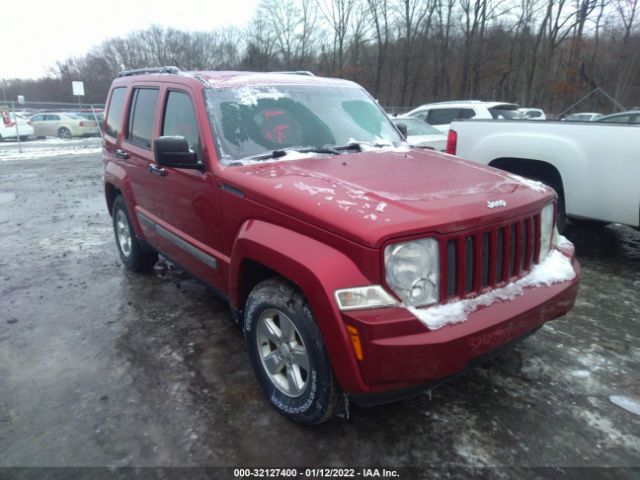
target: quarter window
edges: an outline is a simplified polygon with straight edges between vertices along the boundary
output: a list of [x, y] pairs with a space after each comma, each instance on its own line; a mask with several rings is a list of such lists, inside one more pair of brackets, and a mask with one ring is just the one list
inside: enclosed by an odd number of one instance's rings
[[465, 108], [461, 109], [458, 115], [455, 119], [470, 119], [474, 117], [476, 112], [472, 109], [463, 109]]
[[135, 90], [129, 117], [127, 138], [130, 142], [150, 149], [153, 130], [155, 113], [158, 96], [158, 89], [139, 88]]
[[456, 108], [452, 108], [448, 109], [444, 108], [445, 109], [435, 109], [430, 111], [428, 115], [427, 122], [432, 125], [444, 125], [449, 124], [455, 119], [459, 118], [460, 109]]
[[113, 90], [112, 93], [106, 123], [105, 133], [110, 136], [117, 137], [122, 123], [122, 118], [124, 110], [126, 92], [126, 88], [122, 87]]

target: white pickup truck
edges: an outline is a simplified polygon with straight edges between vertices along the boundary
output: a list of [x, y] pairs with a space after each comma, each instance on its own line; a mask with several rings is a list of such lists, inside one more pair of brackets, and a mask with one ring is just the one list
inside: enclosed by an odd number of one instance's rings
[[505, 170], [531, 179], [538, 180], [554, 188], [559, 195], [558, 229], [564, 228], [564, 215], [577, 220], [593, 220], [606, 223], [615, 222], [640, 227], [640, 126], [591, 123], [577, 123], [546, 121], [498, 121], [470, 120], [452, 123], [447, 145], [447, 153], [454, 154], [465, 159]]

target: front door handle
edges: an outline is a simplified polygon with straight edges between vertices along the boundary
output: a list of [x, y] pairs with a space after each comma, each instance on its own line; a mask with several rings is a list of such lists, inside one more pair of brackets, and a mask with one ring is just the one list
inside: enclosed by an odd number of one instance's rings
[[114, 151], [117, 158], [124, 159], [124, 160], [129, 159], [129, 154], [125, 151], [121, 149], [118, 149]]
[[148, 168], [148, 171], [153, 174], [158, 176], [163, 177], [167, 175], [167, 172], [165, 168], [159, 167], [155, 164], [151, 164]]

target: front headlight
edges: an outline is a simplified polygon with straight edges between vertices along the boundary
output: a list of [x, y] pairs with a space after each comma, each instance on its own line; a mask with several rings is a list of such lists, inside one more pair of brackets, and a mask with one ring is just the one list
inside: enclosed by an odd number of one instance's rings
[[437, 302], [439, 297], [439, 252], [438, 243], [434, 238], [400, 243], [388, 246], [385, 250], [385, 259], [386, 281], [388, 285], [402, 300], [406, 306], [423, 306]]
[[553, 245], [554, 234], [555, 230], [554, 213], [554, 204], [552, 203], [544, 207], [541, 213], [540, 241], [540, 248], [539, 261], [541, 262], [545, 259]]

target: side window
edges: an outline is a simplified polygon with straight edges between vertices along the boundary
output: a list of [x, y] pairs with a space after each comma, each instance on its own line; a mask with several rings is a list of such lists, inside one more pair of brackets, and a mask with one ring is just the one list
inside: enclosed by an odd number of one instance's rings
[[472, 109], [466, 109], [462, 108], [464, 109], [460, 109], [459, 115], [455, 118], [458, 119], [469, 119], [474, 118], [476, 114], [474, 110]]
[[58, 121], [60, 120], [60, 116], [59, 115], [55, 115], [49, 114], [50, 115], [45, 115], [45, 120], [48, 121]]
[[449, 124], [455, 119], [459, 118], [459, 108], [452, 108], [448, 109], [444, 108], [442, 109], [435, 109], [430, 111], [428, 115], [427, 122], [432, 125], [444, 125]]
[[31, 117], [30, 121], [33, 122], [39, 122], [43, 120], [44, 119], [44, 115], [36, 115], [32, 117]]
[[600, 120], [601, 122], [616, 123], [628, 123], [630, 120], [630, 115], [621, 115], [614, 117]]
[[105, 134], [113, 137], [117, 137], [122, 121], [126, 95], [126, 88], [123, 87], [117, 88], [112, 91], [105, 128]]
[[198, 126], [193, 105], [189, 96], [185, 93], [177, 91], [170, 91], [167, 98], [165, 109], [162, 131], [161, 135], [174, 136], [181, 136], [185, 138], [192, 150], [198, 151], [199, 147], [199, 135]]
[[158, 93], [158, 89], [139, 88], [134, 91], [133, 100], [129, 115], [127, 138], [130, 142], [146, 148], [151, 148], [151, 144]]

